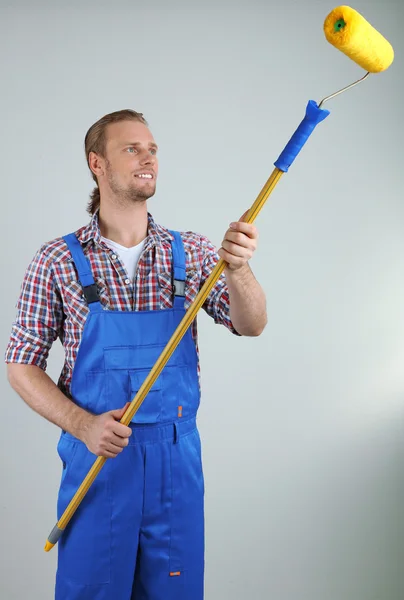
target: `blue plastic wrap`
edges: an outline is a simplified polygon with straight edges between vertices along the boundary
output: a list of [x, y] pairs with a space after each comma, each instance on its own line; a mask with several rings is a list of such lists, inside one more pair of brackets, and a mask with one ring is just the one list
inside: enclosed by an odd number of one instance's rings
[[274, 163], [277, 168], [286, 173], [299, 153], [316, 126], [318, 124], [326, 118], [330, 113], [328, 110], [320, 109], [315, 101], [310, 100], [307, 105], [305, 117], [298, 127], [276, 162]]

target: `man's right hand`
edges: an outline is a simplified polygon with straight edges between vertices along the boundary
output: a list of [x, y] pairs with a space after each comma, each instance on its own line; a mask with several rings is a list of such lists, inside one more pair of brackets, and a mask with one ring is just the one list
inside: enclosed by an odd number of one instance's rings
[[128, 427], [119, 422], [129, 406], [129, 401], [123, 408], [96, 415], [92, 414], [80, 407], [63, 393], [42, 368], [36, 365], [28, 365], [17, 363], [9, 363], [7, 369], [9, 382], [13, 388], [33, 410], [86, 444], [87, 448], [95, 455], [110, 458], [116, 457], [128, 444], [132, 430]]
[[107, 412], [100, 415], [91, 415], [89, 422], [83, 435], [82, 440], [93, 454], [109, 458], [115, 458], [129, 444], [129, 438], [132, 433], [131, 428], [119, 422], [126, 411], [130, 403], [128, 402], [122, 409], [118, 409]]

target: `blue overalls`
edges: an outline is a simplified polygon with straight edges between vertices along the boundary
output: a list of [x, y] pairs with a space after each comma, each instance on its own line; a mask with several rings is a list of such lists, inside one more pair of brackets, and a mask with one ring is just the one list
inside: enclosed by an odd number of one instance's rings
[[[203, 600], [204, 568], [204, 487], [199, 434], [196, 425], [196, 415], [200, 400], [195, 344], [189, 328], [133, 419], [129, 444], [115, 459], [108, 459], [67, 527], [58, 544], [58, 568], [56, 578], [56, 600]], [[99, 301], [89, 263], [74, 233], [65, 237], [76, 267], [89, 309], [74, 369], [71, 390], [73, 399], [78, 405], [95, 414], [123, 407], [127, 401], [131, 401], [184, 315], [185, 253], [179, 232], [171, 232], [175, 239], [172, 243], [174, 292], [173, 309], [151, 311], [104, 311]], [[66, 432], [62, 432], [57, 451], [64, 464], [58, 500], [58, 520], [96, 458], [82, 442]]]

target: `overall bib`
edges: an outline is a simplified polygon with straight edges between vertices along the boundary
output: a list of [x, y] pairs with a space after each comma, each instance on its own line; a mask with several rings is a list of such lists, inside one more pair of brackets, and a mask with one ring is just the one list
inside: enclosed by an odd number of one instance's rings
[[[196, 348], [189, 328], [132, 420], [129, 444], [115, 459], [108, 459], [67, 527], [58, 544], [58, 568], [56, 578], [56, 600], [202, 600], [204, 569], [204, 485], [199, 434], [196, 425], [196, 415], [200, 400]], [[64, 238], [70, 250], [89, 309], [74, 369], [71, 390], [74, 402], [95, 415], [123, 407], [127, 401], [131, 401], [184, 315], [185, 253], [179, 232], [171, 232], [175, 239], [172, 243], [174, 295], [173, 309], [147, 311], [105, 311], [100, 304], [89, 263], [74, 233]], [[59, 519], [96, 458], [82, 442], [63, 431], [57, 447], [63, 466], [57, 507]]]

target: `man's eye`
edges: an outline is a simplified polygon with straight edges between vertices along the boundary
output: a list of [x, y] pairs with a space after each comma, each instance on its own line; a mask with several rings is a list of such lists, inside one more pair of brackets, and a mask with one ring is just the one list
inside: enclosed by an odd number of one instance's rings
[[150, 151], [152, 155], [156, 155], [157, 154], [157, 150], [155, 149], [151, 149]]
[[134, 151], [132, 152], [134, 152], [137, 150], [133, 147], [129, 147], [127, 150], [130, 152]]

